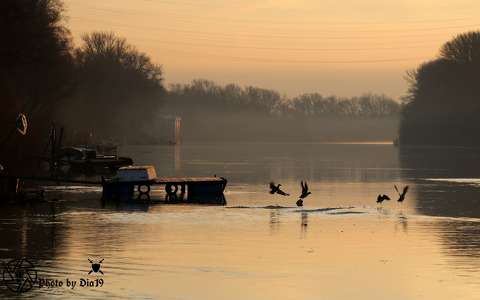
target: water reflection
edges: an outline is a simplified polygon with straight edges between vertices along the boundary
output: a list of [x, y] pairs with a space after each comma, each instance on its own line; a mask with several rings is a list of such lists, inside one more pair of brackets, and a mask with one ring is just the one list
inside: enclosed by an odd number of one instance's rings
[[149, 202], [143, 201], [116, 201], [112, 200], [102, 199], [102, 208], [105, 209], [113, 211], [125, 211], [144, 212], [148, 212], [151, 205], [153, 205]]
[[463, 178], [480, 178], [480, 152], [475, 149], [455, 148], [401, 148], [400, 155], [400, 162], [406, 179], [414, 182], [415, 186], [412, 192], [415, 196], [417, 204], [417, 209], [420, 213], [430, 215], [458, 217], [480, 217], [480, 190], [478, 186], [467, 183], [459, 182], [454, 179]]
[[[385, 299], [397, 295], [397, 299], [450, 299], [456, 291], [470, 289], [460, 278], [468, 271], [475, 280], [479, 280], [480, 227], [479, 188], [474, 181], [447, 180], [451, 178], [480, 178], [479, 154], [471, 150], [447, 150], [397, 149], [390, 145], [314, 145], [263, 145], [243, 145], [160, 147], [132, 147], [128, 150], [138, 164], [154, 162], [160, 176], [185, 175], [200, 176], [217, 174], [229, 178], [228, 198], [231, 208], [217, 206], [172, 204], [166, 205], [141, 202], [102, 202], [100, 191], [86, 191], [54, 192], [59, 201], [33, 205], [0, 207], [0, 257], [3, 261], [22, 256], [34, 258], [42, 272], [58, 278], [73, 274], [79, 276], [89, 271], [88, 257], [105, 258], [103, 269], [109, 285], [100, 292], [76, 291], [71, 295], [86, 299], [102, 297], [120, 298], [279, 299], [288, 294], [293, 299], [317, 299], [319, 294], [329, 299]], [[312, 192], [302, 210], [295, 207], [295, 198], [271, 196], [265, 188], [272, 178], [283, 182], [287, 191], [297, 194], [300, 180], [307, 179]], [[377, 205], [374, 198], [381, 190], [394, 195], [393, 184], [412, 186], [403, 204], [394, 200]], [[67, 296], [53, 292], [39, 291], [28, 296], [48, 299]], [[377, 285], [386, 278], [396, 285]], [[0, 296], [9, 294], [2, 286]]]
[[403, 232], [403, 233], [407, 233], [408, 231], [408, 219], [407, 215], [405, 215], [403, 211], [399, 211], [397, 214], [397, 221], [395, 224], [395, 231], [399, 231], [399, 227]]
[[57, 215], [63, 211], [63, 207], [53, 203], [36, 204], [19, 206], [15, 205], [2, 205], [0, 208], [2, 212], [0, 222], [0, 250], [0, 258], [23, 257], [40, 258], [46, 258], [55, 257], [57, 248], [62, 247], [63, 243], [63, 238], [66, 234], [66, 229], [64, 225], [61, 221], [57, 219]]
[[179, 145], [175, 145], [174, 148], [174, 169], [176, 173], [179, 173], [182, 167], [181, 152], [181, 146]]
[[301, 238], [305, 238], [307, 233], [308, 221], [308, 213], [304, 211], [302, 211], [301, 214], [301, 220], [300, 224], [301, 228]]
[[[421, 214], [442, 217], [433, 223], [424, 224], [425, 230], [437, 235], [444, 252], [449, 258], [449, 266], [455, 268], [477, 272], [480, 262], [480, 221], [480, 185], [476, 184], [480, 178], [480, 153], [477, 149], [459, 148], [405, 148], [400, 150], [400, 162], [405, 172], [404, 176], [415, 183], [413, 193], [416, 200], [417, 211]], [[475, 218], [469, 221], [460, 218]]]
[[[122, 155], [134, 157], [137, 164], [155, 164], [159, 176], [211, 176], [215, 174], [228, 178], [231, 183], [266, 184], [276, 178], [284, 180], [294, 180], [299, 183], [303, 179], [318, 181], [328, 180], [339, 181], [370, 182], [400, 179], [397, 151], [392, 145], [353, 144], [349, 145], [321, 144], [312, 143], [307, 145], [291, 143], [274, 144], [270, 143], [241, 143], [235, 144], [185, 145], [176, 147], [158, 146], [128, 146], [120, 149]], [[175, 158], [181, 157], [180, 162], [175, 162]]]
[[[29, 204], [18, 206], [19, 205], [2, 204], [0, 207], [0, 257], [2, 272], [6, 263], [15, 258], [27, 258], [34, 264], [37, 269], [42, 269], [47, 268], [52, 265], [52, 261], [56, 259], [61, 251], [67, 246], [66, 238], [68, 235], [68, 226], [58, 217], [65, 209], [62, 204], [45, 202], [43, 203]], [[1, 282], [0, 287], [0, 297], [5, 299], [13, 295]], [[34, 296], [36, 291], [31, 291], [29, 296]]]
[[276, 209], [272, 209], [270, 212], [269, 225], [270, 223], [270, 234], [274, 234], [278, 232], [280, 225], [281, 221], [280, 220], [280, 211]]

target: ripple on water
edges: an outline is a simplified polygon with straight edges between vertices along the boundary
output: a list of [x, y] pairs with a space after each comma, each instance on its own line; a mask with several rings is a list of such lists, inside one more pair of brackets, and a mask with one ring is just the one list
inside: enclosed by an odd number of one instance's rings
[[480, 178], [426, 178], [425, 181], [438, 182], [456, 183], [461, 184], [472, 185], [476, 186], [480, 186]]
[[60, 192], [79, 193], [102, 192], [102, 188], [98, 186], [80, 186], [66, 185], [62, 186], [58, 185], [59, 186], [42, 186], [41, 188], [45, 190], [47, 192]]

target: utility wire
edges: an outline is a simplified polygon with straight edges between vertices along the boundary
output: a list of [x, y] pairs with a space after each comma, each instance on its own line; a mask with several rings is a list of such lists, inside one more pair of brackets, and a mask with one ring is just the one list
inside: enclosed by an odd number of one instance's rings
[[[324, 40], [354, 40], [377, 39], [389, 38], [393, 39], [406, 38], [416, 38], [435, 37], [431, 34], [421, 34], [415, 35], [411, 34], [393, 35], [374, 35], [364, 36], [360, 35], [344, 36], [324, 36], [320, 34], [308, 36], [291, 35], [271, 34], [249, 34], [233, 32], [229, 34], [227, 33], [210, 32], [193, 30], [187, 30], [166, 26], [159, 27], [151, 26], [141, 26], [116, 22], [109, 22], [93, 18], [77, 17], [72, 17], [70, 18], [91, 22], [95, 22], [112, 26], [130, 28], [128, 29], [136, 28], [142, 30], [153, 30], [160, 31], [165, 30], [169, 32], [192, 34], [199, 35], [229, 37], [229, 38], [236, 37], [270, 40], [276, 39], [299, 40], [311, 40], [315, 39]], [[474, 25], [469, 25], [470, 28], [475, 27], [480, 27], [479, 23]], [[444, 36], [443, 32], [440, 36]]]
[[[327, 24], [338, 25], [344, 24], [357, 25], [361, 24], [370, 25], [379, 25], [392, 24], [392, 21], [351, 21], [337, 20], [333, 21], [295, 22], [289, 22], [289, 20], [281, 19], [283, 20], [275, 19], [268, 20], [264, 18], [260, 19], [238, 19], [230, 17], [224, 18], [213, 17], [209, 16], [208, 18], [202, 19], [211, 22], [232, 23], [253, 23], [290, 25], [294, 24], [303, 25], [311, 25], [316, 24], [323, 25]], [[85, 5], [85, 1], [73, 0], [68, 0], [64, 2], [76, 3], [74, 5], [93, 10], [132, 15], [133, 14], [159, 16], [159, 14], [165, 13], [169, 15], [180, 15], [170, 11], [152, 11], [150, 6], [148, 11], [129, 8], [127, 9], [121, 9], [101, 8], [97, 6], [93, 6]], [[478, 19], [476, 16], [470, 16], [466, 17], [439, 19], [404, 19], [395, 21], [396, 24], [424, 24], [454, 22]], [[151, 1], [145, 0], [145, 2], [150, 2], [153, 4], [162, 3], [186, 5], [186, 2], [168, 1]], [[193, 15], [184, 16], [191, 20], [192, 19], [203, 20], [198, 18], [198, 15], [192, 16]], [[188, 3], [188, 5], [194, 5], [198, 7], [200, 3], [194, 2], [196, 3]], [[197, 13], [197, 10], [191, 12]], [[97, 4], [96, 0], [93, 4]], [[175, 10], [176, 13], [179, 10]], [[301, 17], [305, 17], [302, 14]]]

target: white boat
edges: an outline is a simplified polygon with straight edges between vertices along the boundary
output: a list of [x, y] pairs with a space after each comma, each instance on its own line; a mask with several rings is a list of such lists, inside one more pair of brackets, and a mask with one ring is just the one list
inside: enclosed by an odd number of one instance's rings
[[155, 167], [151, 165], [146, 165], [142, 166], [128, 166], [119, 168], [116, 175], [113, 179], [114, 181], [125, 182], [135, 182], [154, 181], [157, 177]]

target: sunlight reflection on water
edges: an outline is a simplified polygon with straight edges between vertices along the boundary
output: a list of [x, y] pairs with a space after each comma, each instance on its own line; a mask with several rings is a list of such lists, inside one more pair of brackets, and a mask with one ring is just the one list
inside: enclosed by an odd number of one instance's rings
[[[321, 144], [249, 145], [181, 146], [181, 165], [171, 160], [173, 147], [130, 147], [123, 150], [124, 154], [133, 156], [138, 164], [154, 163], [160, 176], [230, 174], [226, 194], [227, 206], [177, 205], [101, 202], [99, 190], [79, 187], [50, 187], [48, 193], [57, 197], [59, 201], [20, 206], [2, 206], [0, 213], [0, 257], [3, 263], [22, 256], [33, 260], [40, 276], [59, 279], [103, 278], [106, 284], [100, 288], [38, 288], [14, 298], [58, 299], [62, 298], [169, 299], [476, 299], [480, 292], [480, 199], [475, 180], [480, 177], [479, 161], [465, 150], [438, 150], [435, 155], [417, 150], [400, 150], [388, 144]], [[312, 191], [303, 208], [296, 207], [295, 202], [300, 191], [299, 180], [307, 180]], [[272, 179], [293, 195], [286, 197], [269, 194], [267, 185]], [[411, 186], [404, 203], [396, 202], [394, 184]], [[88, 258], [103, 259], [102, 268], [104, 275], [87, 275], [91, 268]], [[378, 193], [387, 193], [393, 198], [379, 206], [375, 201]], [[0, 295], [11, 297], [11, 293], [2, 285]], [[457, 163], [451, 164], [443, 158], [454, 157]], [[156, 190], [157, 199], [162, 199], [162, 190]]]

